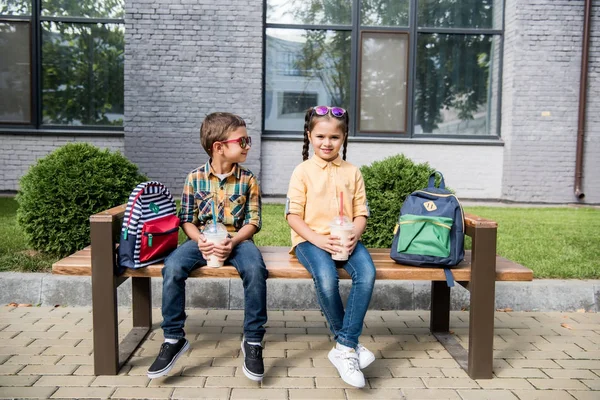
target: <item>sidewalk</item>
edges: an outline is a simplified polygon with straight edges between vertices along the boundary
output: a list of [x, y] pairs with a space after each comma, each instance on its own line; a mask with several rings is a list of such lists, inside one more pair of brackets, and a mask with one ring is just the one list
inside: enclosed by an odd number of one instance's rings
[[[250, 381], [243, 375], [240, 345], [243, 310], [189, 310], [187, 333], [192, 348], [177, 363], [169, 376], [151, 381], [146, 376], [146, 370], [157, 354], [162, 338], [160, 309], [153, 309], [154, 330], [117, 376], [93, 376], [91, 307], [22, 307], [0, 306], [0, 398], [70, 398], [259, 399], [458, 399], [467, 400], [600, 399], [600, 313], [567, 313], [497, 312], [495, 325], [495, 379], [472, 381], [428, 331], [429, 312], [425, 311], [368, 311], [361, 342], [376, 354], [377, 360], [364, 371], [368, 381], [366, 389], [353, 389], [343, 382], [327, 359], [327, 353], [333, 344], [320, 311], [270, 311], [264, 352], [267, 375], [262, 384]], [[468, 312], [452, 312], [451, 328], [463, 346], [468, 344], [467, 329]], [[124, 308], [120, 310], [122, 333], [132, 325], [129, 310]]]

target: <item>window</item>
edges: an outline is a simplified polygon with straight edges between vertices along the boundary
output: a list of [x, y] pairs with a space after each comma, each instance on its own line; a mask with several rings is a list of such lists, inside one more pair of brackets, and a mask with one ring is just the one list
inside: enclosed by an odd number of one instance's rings
[[[265, 133], [300, 133], [304, 122], [304, 116], [297, 108], [324, 104], [348, 108], [351, 118], [351, 134], [361, 136], [428, 137], [494, 137], [499, 135], [499, 110], [503, 21], [503, 0], [329, 0], [266, 0], [265, 121]], [[296, 113], [288, 113], [283, 108], [291, 105], [277, 97], [284, 93], [294, 93]]]
[[124, 41], [123, 0], [80, 1], [60, 0], [0, 0], [0, 49], [3, 55], [0, 61], [0, 127], [54, 128], [69, 127], [121, 129], [123, 123], [124, 105]]

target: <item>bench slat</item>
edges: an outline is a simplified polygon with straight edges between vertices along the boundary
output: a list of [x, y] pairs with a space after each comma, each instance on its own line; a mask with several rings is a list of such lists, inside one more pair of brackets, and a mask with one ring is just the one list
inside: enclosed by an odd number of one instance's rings
[[[376, 278], [382, 280], [424, 280], [445, 281], [444, 269], [438, 268], [424, 268], [400, 265], [394, 262], [389, 256], [389, 250], [383, 249], [369, 249], [377, 269]], [[286, 247], [260, 247], [261, 251], [269, 272], [269, 278], [303, 279], [310, 279], [311, 276], [295, 257], [289, 255]], [[68, 275], [87, 276], [91, 275], [91, 247], [88, 247], [68, 257], [62, 259], [53, 264], [52, 273], [60, 275]], [[497, 255], [496, 281], [530, 281], [534, 278], [531, 270]], [[192, 272], [191, 277], [231, 278], [240, 276], [232, 265], [219, 268], [202, 267]], [[128, 269], [124, 272], [123, 277], [161, 277], [162, 262], [140, 269]], [[452, 269], [456, 281], [470, 281], [471, 276], [470, 251], [466, 251], [464, 261], [457, 267]], [[340, 269], [339, 274], [341, 279], [349, 279], [348, 273]]]

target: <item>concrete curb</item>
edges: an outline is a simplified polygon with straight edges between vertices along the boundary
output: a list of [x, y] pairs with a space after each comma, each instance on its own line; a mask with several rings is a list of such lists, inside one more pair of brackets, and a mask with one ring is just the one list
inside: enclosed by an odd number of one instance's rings
[[[496, 282], [496, 309], [510, 309], [516, 311], [571, 311], [584, 310], [588, 312], [600, 312], [600, 280], [547, 280], [542, 279], [529, 282]], [[23, 303], [45, 306], [91, 306], [91, 277], [62, 276], [45, 273], [28, 273], [0, 272], [0, 304]], [[244, 304], [242, 283], [240, 279], [207, 279], [188, 279], [186, 286], [187, 293], [186, 304], [188, 308], [242, 309]], [[377, 281], [369, 309], [388, 310], [425, 310], [430, 308], [430, 283], [425, 281]], [[275, 279], [268, 281], [268, 309], [319, 309], [312, 281], [308, 279], [281, 280]], [[469, 292], [458, 285], [452, 292], [452, 306], [454, 310], [469, 309]], [[129, 306], [131, 297], [131, 279], [118, 288], [118, 306]], [[153, 307], [160, 307], [162, 278], [152, 279]], [[350, 281], [342, 280], [340, 286], [343, 296], [347, 296], [350, 288]]]

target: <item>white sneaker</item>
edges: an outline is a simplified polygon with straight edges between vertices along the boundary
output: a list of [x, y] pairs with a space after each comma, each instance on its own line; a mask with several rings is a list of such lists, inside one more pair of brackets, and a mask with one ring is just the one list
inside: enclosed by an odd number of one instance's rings
[[369, 366], [375, 359], [375, 358], [374, 354], [361, 344], [358, 344], [356, 351], [358, 355], [359, 362], [359, 366], [361, 370]]
[[335, 347], [328, 353], [328, 358], [337, 369], [340, 376], [344, 382], [355, 387], [360, 388], [365, 387], [365, 381], [363, 373], [360, 370], [358, 356], [354, 349], [347, 351], [339, 350]]

